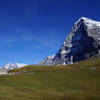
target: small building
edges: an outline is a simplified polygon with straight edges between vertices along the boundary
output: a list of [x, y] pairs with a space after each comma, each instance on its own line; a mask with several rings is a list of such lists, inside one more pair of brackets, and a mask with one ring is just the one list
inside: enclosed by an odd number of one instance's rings
[[8, 71], [6, 68], [2, 67], [1, 69], [0, 67], [0, 75], [7, 75]]

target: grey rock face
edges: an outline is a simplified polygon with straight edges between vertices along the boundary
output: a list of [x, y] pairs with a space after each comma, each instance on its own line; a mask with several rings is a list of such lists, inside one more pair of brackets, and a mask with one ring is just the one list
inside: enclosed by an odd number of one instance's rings
[[53, 56], [49, 56], [45, 58], [45, 59], [40, 61], [38, 64], [38, 65], [42, 65], [46, 66], [47, 65], [48, 66], [53, 65], [53, 60], [55, 57], [55, 55], [51, 55]]
[[61, 65], [72, 64], [76, 62], [78, 62], [88, 58], [99, 53], [100, 53], [100, 26], [100, 22], [97, 22], [87, 18], [83, 17], [81, 17], [75, 24], [71, 31], [65, 40], [61, 48], [53, 57], [51, 56], [50, 56], [39, 62], [39, 65]]

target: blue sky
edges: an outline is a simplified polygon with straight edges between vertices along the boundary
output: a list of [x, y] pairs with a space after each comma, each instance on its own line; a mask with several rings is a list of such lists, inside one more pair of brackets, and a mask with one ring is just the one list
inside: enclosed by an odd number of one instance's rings
[[16, 62], [28, 64], [35, 64], [42, 59], [57, 52], [61, 46], [67, 35], [70, 31], [72, 27], [74, 24], [74, 22], [82, 16], [94, 19], [100, 21], [100, 0], [0, 0], [0, 66], [1, 66], [8, 63], [9, 62]]

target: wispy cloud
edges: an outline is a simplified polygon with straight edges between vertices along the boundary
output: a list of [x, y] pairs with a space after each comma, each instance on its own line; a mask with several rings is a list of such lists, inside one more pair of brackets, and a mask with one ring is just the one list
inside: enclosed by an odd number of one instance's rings
[[56, 31], [45, 31], [37, 33], [28, 32], [20, 34], [20, 38], [22, 38], [20, 40], [24, 42], [29, 42], [33, 44], [33, 43], [38, 45], [33, 46], [33, 47], [38, 49], [41, 47], [39, 46], [50, 49], [55, 49], [57, 45], [58, 47], [59, 48], [61, 41], [64, 41], [60, 39], [59, 41], [58, 37], [54, 34], [56, 34]]
[[14, 38], [12, 37], [3, 37], [1, 38], [0, 39], [0, 47], [12, 47], [13, 46]]
[[24, 48], [28, 46], [31, 48], [36, 49], [38, 50], [43, 48], [43, 49], [45, 48], [49, 50], [53, 50], [57, 49], [61, 46], [60, 44], [62, 40], [60, 39], [59, 41], [59, 36], [58, 38], [55, 34], [60, 33], [57, 31], [53, 31], [47, 30], [35, 33], [31, 32], [27, 30], [23, 30], [21, 31], [17, 31], [17, 35], [15, 37], [14, 35], [11, 37], [3, 37], [0, 39], [0, 43], [1, 47], [11, 47], [16, 46], [17, 43], [17, 47], [19, 44], [19, 47]]

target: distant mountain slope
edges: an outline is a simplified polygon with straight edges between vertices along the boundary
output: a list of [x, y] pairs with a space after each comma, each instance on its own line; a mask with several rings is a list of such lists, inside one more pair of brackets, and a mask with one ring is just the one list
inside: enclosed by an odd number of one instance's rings
[[41, 66], [31, 65], [16, 69], [11, 70], [8, 72], [16, 72], [14, 73], [18, 72], [19, 74], [19, 72], [26, 73], [31, 73], [29, 72], [33, 73], [44, 72], [42, 73], [46, 72], [50, 72], [48, 71], [53, 72], [62, 71], [63, 68], [67, 70], [68, 69], [76, 70], [79, 69], [84, 68], [82, 69], [88, 68], [86, 69], [90, 68], [88, 69], [95, 68], [93, 69], [99, 68], [100, 71], [100, 55], [96, 55], [94, 56], [93, 56], [85, 60], [75, 63], [76, 64], [66, 65], [52, 66], [47, 66], [49, 67], [43, 66]]
[[75, 24], [71, 31], [64, 42], [61, 48], [55, 55], [51, 56], [48, 57], [43, 60], [40, 61], [38, 65], [60, 65], [73, 64], [73, 63], [81, 61], [95, 55], [99, 53], [100, 47], [100, 22], [94, 21], [90, 19], [83, 17], [82, 17], [76, 22], [75, 23]]
[[5, 64], [5, 65], [1, 67], [8, 69], [6, 70], [10, 70], [20, 68], [26, 66], [25, 64], [15, 63], [16, 64], [11, 63], [7, 63], [9, 64]]

